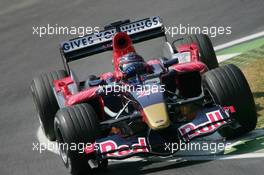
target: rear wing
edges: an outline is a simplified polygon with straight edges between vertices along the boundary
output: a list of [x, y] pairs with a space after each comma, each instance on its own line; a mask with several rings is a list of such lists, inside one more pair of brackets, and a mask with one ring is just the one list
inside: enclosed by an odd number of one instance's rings
[[119, 21], [111, 24], [105, 27], [105, 30], [87, 35], [64, 42], [60, 44], [60, 50], [64, 64], [65, 68], [69, 73], [69, 68], [67, 63], [72, 61], [96, 54], [104, 52], [112, 49], [112, 39], [116, 32], [126, 32], [131, 38], [134, 43], [142, 42], [148, 40], [160, 37], [164, 37], [167, 41], [165, 34], [163, 25], [160, 17], [155, 16], [132, 22], [128, 20], [124, 21]]

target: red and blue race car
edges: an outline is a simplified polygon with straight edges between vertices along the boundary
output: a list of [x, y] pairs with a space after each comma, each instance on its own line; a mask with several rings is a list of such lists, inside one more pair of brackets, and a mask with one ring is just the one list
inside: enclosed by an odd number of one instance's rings
[[[165, 36], [164, 27], [159, 17], [156, 16], [133, 22], [129, 20], [119, 21], [106, 26], [103, 31], [63, 42], [60, 46], [63, 64], [65, 69], [47, 73], [33, 79], [31, 89], [42, 129], [48, 138], [58, 142], [61, 158], [66, 166], [73, 175], [80, 174], [94, 168], [106, 168], [108, 164], [108, 159], [124, 159], [134, 156], [146, 156], [150, 155], [171, 156], [173, 153], [165, 149], [165, 143], [177, 143], [182, 142], [187, 143], [196, 138], [209, 135], [217, 131], [224, 137], [229, 138], [236, 137], [255, 129], [257, 120], [254, 100], [249, 86], [242, 72], [234, 65], [225, 65], [220, 68], [211, 42], [207, 35], [192, 35], [175, 40], [171, 45]], [[113, 54], [112, 60], [114, 68], [113, 72], [109, 72], [98, 75], [91, 75], [85, 81], [79, 81], [74, 72], [67, 63], [77, 60], [110, 50]], [[165, 38], [164, 57], [149, 60], [145, 61], [135, 49], [133, 44], [160, 37]], [[81, 151], [79, 145], [83, 145]]]

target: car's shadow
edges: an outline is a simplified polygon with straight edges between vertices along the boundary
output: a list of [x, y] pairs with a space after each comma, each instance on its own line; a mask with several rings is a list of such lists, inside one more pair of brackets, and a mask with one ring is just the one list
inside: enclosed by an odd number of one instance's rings
[[118, 164], [109, 165], [109, 168], [107, 169], [108, 170], [95, 172], [95, 174], [102, 175], [113, 175], [111, 174], [118, 175], [127, 175], [144, 174], [153, 173], [162, 171], [167, 170], [180, 168], [190, 166], [195, 164], [199, 164], [204, 163], [209, 161], [195, 161], [169, 162], [164, 161], [164, 162], [141, 161], [139, 161], [137, 162], [126, 162]]

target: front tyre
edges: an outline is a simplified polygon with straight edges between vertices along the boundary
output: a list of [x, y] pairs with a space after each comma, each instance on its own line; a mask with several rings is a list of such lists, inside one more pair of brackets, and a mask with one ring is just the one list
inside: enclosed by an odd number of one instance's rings
[[59, 108], [58, 104], [53, 91], [53, 81], [56, 80], [61, 79], [67, 76], [67, 75], [66, 71], [62, 70], [52, 72], [44, 74], [43, 74], [33, 79], [33, 80], [30, 87], [33, 98], [34, 103], [36, 108], [38, 117], [42, 128], [45, 134], [49, 140], [55, 140], [54, 127], [53, 128], [54, 119], [55, 115]]
[[[65, 165], [71, 174], [78, 175], [89, 172], [91, 169], [88, 164], [88, 160], [95, 157], [88, 157], [82, 150], [76, 149], [72, 149], [64, 145], [78, 145], [82, 144], [83, 145], [90, 144], [94, 143], [96, 138], [100, 136], [100, 131], [99, 122], [96, 114], [93, 108], [88, 104], [78, 104], [71, 107], [64, 108], [58, 111], [55, 117], [54, 126], [55, 133], [57, 142], [59, 146], [60, 151], [60, 155]], [[107, 160], [104, 160], [99, 163], [98, 169], [102, 169], [106, 168], [108, 164]]]
[[255, 129], [257, 121], [257, 117], [254, 99], [246, 78], [238, 67], [232, 64], [217, 68], [208, 72], [204, 74], [203, 80], [203, 84], [205, 92], [208, 92], [216, 104], [223, 106], [234, 106], [236, 111], [234, 114], [235, 121], [239, 123], [240, 127], [235, 129], [230, 127], [223, 128], [220, 132], [222, 135], [228, 138], [232, 138], [240, 136]]

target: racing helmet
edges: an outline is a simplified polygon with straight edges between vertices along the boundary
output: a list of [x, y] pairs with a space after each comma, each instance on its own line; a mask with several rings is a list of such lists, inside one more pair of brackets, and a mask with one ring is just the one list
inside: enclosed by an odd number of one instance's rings
[[125, 78], [130, 78], [135, 76], [138, 75], [146, 73], [147, 67], [147, 65], [144, 60], [141, 56], [134, 52], [131, 52], [121, 57], [119, 63], [119, 71], [123, 73]]

